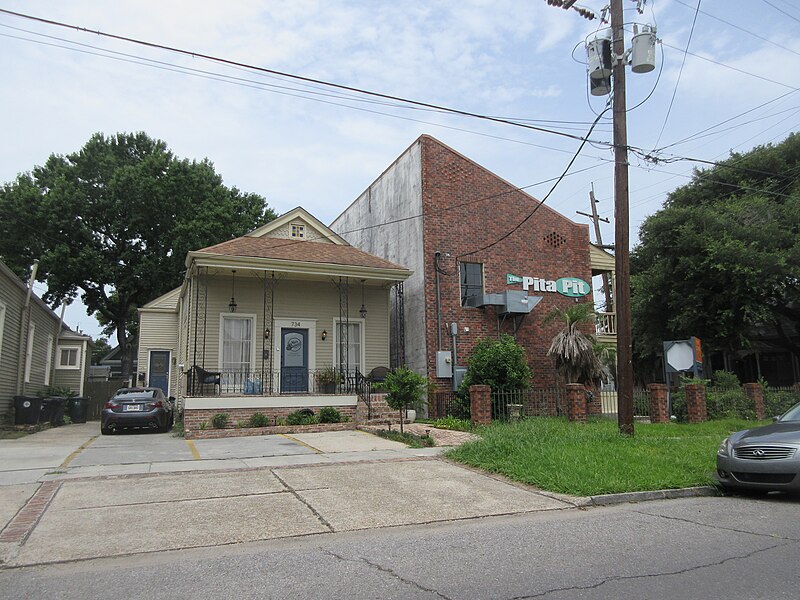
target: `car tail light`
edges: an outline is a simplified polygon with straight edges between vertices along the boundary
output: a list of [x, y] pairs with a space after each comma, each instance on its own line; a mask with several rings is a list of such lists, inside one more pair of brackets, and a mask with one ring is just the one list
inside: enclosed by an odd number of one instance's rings
[[147, 404], [149, 408], [162, 408], [164, 403], [160, 400]]
[[111, 409], [116, 408], [120, 405], [117, 403], [112, 401], [108, 401], [104, 403], [104, 408]]

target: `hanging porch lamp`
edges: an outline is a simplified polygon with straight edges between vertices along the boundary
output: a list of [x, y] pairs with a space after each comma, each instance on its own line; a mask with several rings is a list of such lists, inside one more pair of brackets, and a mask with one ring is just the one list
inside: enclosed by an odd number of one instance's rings
[[365, 280], [361, 280], [362, 288], [362, 304], [359, 310], [359, 313], [362, 319], [366, 319], [367, 310], [365, 306], [364, 295], [364, 286]]
[[232, 294], [231, 299], [228, 305], [229, 312], [234, 313], [236, 312], [238, 306], [235, 300], [235, 276], [236, 270], [232, 270]]

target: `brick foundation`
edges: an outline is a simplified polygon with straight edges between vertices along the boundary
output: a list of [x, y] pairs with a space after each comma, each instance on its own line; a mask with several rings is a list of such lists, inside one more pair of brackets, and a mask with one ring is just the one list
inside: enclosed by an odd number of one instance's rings
[[[254, 408], [220, 409], [185, 409], [184, 414], [184, 424], [185, 436], [190, 439], [195, 438], [201, 433], [203, 437], [225, 437], [221, 435], [213, 436], [207, 432], [214, 431], [219, 433], [224, 432], [231, 436], [248, 435], [240, 432], [251, 429], [247, 427], [238, 427], [238, 422], [248, 421], [253, 414], [257, 412], [266, 415], [269, 426], [275, 427], [277, 419], [286, 419], [289, 414], [298, 410], [297, 408], [277, 407], [258, 407]], [[214, 429], [210, 421], [217, 413], [224, 413], [228, 415], [228, 423], [225, 429]], [[356, 406], [336, 406], [343, 418], [348, 417], [352, 425], [356, 415]], [[264, 435], [265, 428], [254, 428], [258, 433], [250, 433], [249, 435]], [[316, 415], [323, 406], [310, 406]], [[201, 430], [200, 426], [204, 421], [207, 427]], [[323, 425], [341, 425], [339, 424], [319, 424]], [[284, 433], [276, 431], [275, 433]]]
[[272, 426], [257, 428], [231, 428], [219, 429], [209, 428], [202, 430], [185, 431], [185, 439], [215, 439], [220, 438], [253, 436], [283, 434], [316, 433], [321, 432], [355, 430], [360, 426], [356, 423], [351, 421], [343, 423], [333, 423], [310, 425], [282, 426]]
[[689, 423], [698, 423], [707, 421], [706, 394], [706, 389], [704, 384], [688, 384], [684, 386], [685, 392]]
[[757, 420], [762, 420], [766, 418], [766, 414], [763, 387], [757, 383], [745, 383], [743, 386], [744, 393], [753, 404]]
[[651, 423], [666, 423], [670, 422], [670, 417], [668, 409], [668, 388], [666, 384], [653, 383], [648, 385], [649, 413]]
[[587, 422], [587, 398], [586, 389], [583, 384], [570, 383], [566, 385], [567, 407], [567, 414], [569, 422]]

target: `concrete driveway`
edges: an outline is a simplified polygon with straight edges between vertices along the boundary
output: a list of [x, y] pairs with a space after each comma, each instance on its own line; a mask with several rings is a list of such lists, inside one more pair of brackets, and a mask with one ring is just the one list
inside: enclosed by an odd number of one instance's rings
[[[449, 463], [435, 457], [441, 448], [415, 450], [361, 431], [189, 441], [166, 434], [99, 435], [99, 425], [68, 426], [0, 445], [0, 456], [14, 458], [0, 467], [0, 566], [16, 566], [226, 544], [304, 535], [322, 535], [354, 530], [569, 508], [580, 504], [580, 500], [546, 494]], [[20, 472], [30, 477], [41, 472], [36, 480], [18, 482]], [[51, 449], [37, 449], [37, 442], [54, 442]], [[30, 458], [24, 458], [24, 447], [32, 451]]]

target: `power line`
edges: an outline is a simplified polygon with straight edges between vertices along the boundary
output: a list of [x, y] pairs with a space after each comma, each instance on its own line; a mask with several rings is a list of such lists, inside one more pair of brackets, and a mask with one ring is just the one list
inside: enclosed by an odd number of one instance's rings
[[[782, 45], [776, 42], [724, 19], [721, 18], [706, 11], [700, 10], [700, 13], [706, 16], [745, 33], [770, 44], [794, 54], [800, 56], [800, 52], [794, 50], [784, 45]], [[695, 8], [681, 0], [673, 0], [673, 1], [693, 10]]]
[[[572, 153], [568, 150], [472, 130], [385, 112], [304, 95], [309, 94], [369, 103], [416, 110], [422, 110], [414, 107], [408, 107], [371, 100], [306, 91], [295, 88], [274, 85], [174, 64], [103, 49], [84, 44], [79, 45], [94, 48], [99, 50], [133, 58], [123, 58], [42, 41], [0, 33], [0, 37], [5, 37], [113, 60], [186, 75], [257, 90], [349, 109], [442, 128], [558, 152]], [[284, 90], [292, 90], [298, 93], [292, 93]], [[67, 40], [62, 40], [69, 43], [77, 43]]]
[[701, 130], [676, 142], [669, 144], [658, 149], [659, 152], [676, 145], [681, 144], [709, 131], [736, 119], [787, 97], [797, 92], [799, 90], [791, 90], [775, 98], [722, 121], [716, 124]]
[[[0, 8], [1, 13], [50, 25], [74, 30], [147, 47], [175, 53], [194, 58], [200, 58], [230, 66], [247, 68], [262, 73], [266, 73], [301, 81], [313, 83], [331, 88], [353, 92], [421, 107], [497, 123], [504, 124], [559, 136], [583, 142], [584, 139], [576, 135], [523, 123], [430, 103], [372, 91], [364, 89], [262, 67], [214, 56], [120, 35], [108, 33], [79, 26], [8, 10]], [[611, 146], [611, 142], [605, 142], [606, 145]]]
[[798, 90], [800, 88], [747, 71], [724, 63], [683, 49], [672, 45], [662, 41], [662, 45], [679, 51], [699, 59], [725, 68], [746, 75], [793, 90]]
[[697, 0], [697, 5], [685, 49], [683, 54], [683, 58], [677, 79], [664, 121], [656, 142], [653, 147], [656, 149], [667, 124], [679, 85], [686, 60], [687, 54], [692, 38], [696, 22], [700, 7], [701, 0]]
[[764, 3], [770, 6], [777, 11], [796, 21], [800, 23], [800, 19], [799, 19], [793, 15], [776, 6], [767, 0], [763, 0]]
[[605, 108], [597, 117], [587, 133], [586, 138], [581, 143], [573, 156], [562, 173], [545, 196], [524, 219], [515, 226], [512, 230], [493, 242], [475, 250], [459, 254], [456, 259], [481, 252], [494, 246], [511, 236], [530, 219], [547, 200], [559, 184], [564, 178], [584, 147], [595, 126], [606, 112], [610, 109], [611, 99], [610, 97]]

